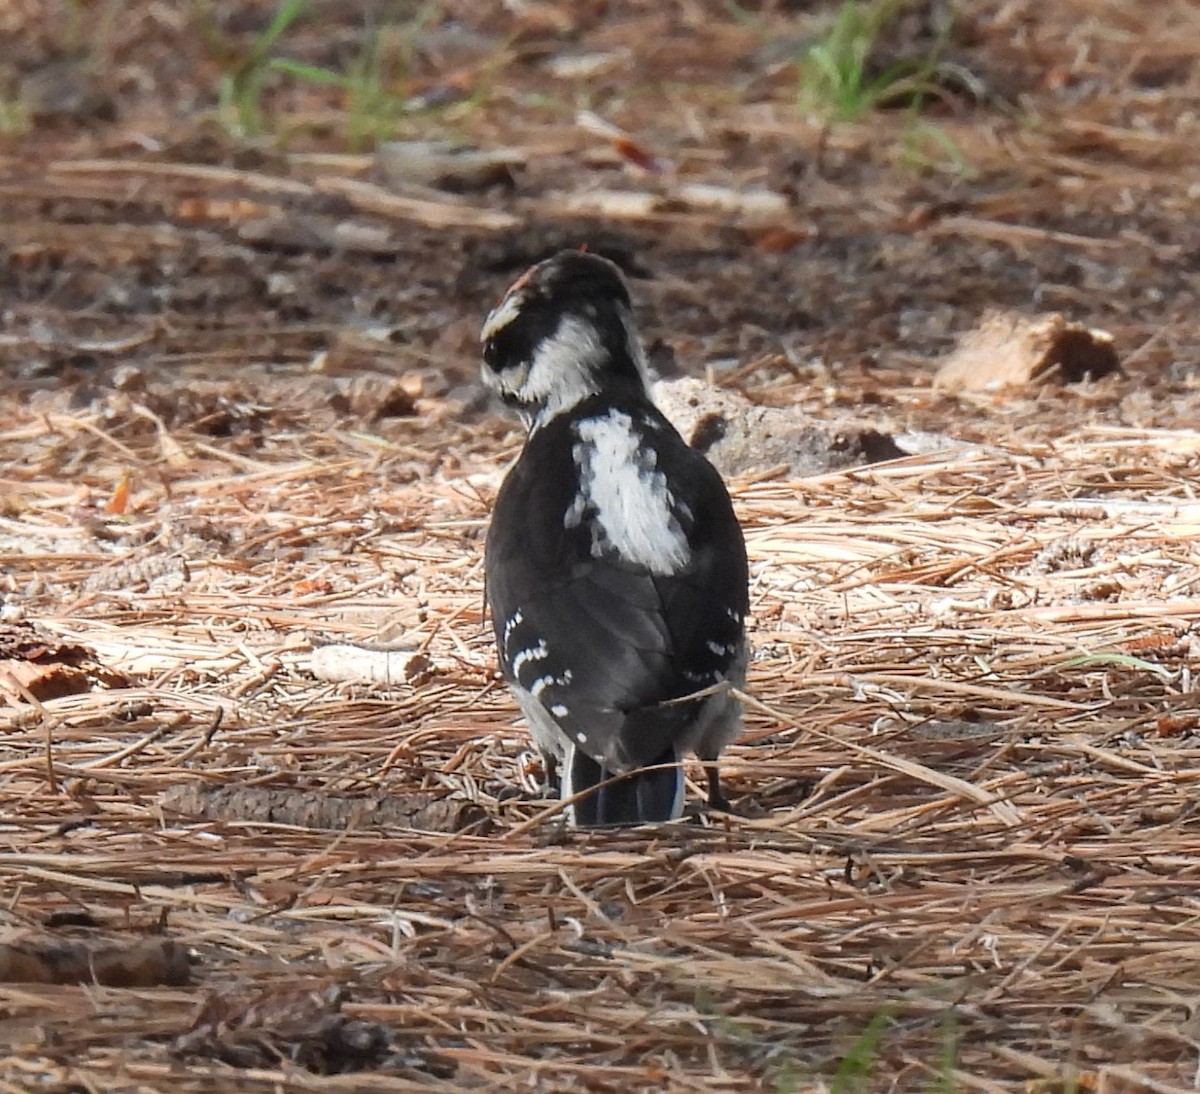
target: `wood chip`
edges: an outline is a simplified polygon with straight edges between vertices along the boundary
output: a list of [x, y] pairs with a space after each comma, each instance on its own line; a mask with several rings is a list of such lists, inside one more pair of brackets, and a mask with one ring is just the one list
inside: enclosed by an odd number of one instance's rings
[[1060, 314], [1054, 313], [1031, 317], [1011, 312], [994, 311], [986, 314], [978, 327], [966, 333], [938, 369], [935, 383], [938, 388], [948, 391], [988, 391], [1050, 383], [1073, 383], [1088, 379], [1097, 379], [1121, 369], [1110, 333], [1069, 322]]
[[432, 228], [470, 228], [491, 231], [504, 231], [517, 227], [520, 221], [513, 215], [493, 210], [477, 208], [444, 200], [437, 201], [401, 196], [375, 184], [347, 178], [324, 177], [316, 180], [314, 185], [317, 192], [340, 195], [358, 210], [404, 221], [414, 221]]
[[384, 183], [392, 190], [401, 191], [415, 186], [435, 188], [455, 192], [483, 189], [494, 184], [513, 185], [513, 172], [524, 160], [522, 153], [512, 149], [476, 149], [442, 141], [389, 141], [378, 144], [375, 155], [376, 168]]
[[213, 786], [196, 782], [173, 787], [163, 797], [163, 809], [203, 820], [294, 826], [298, 828], [343, 831], [350, 829], [378, 830], [383, 826], [438, 832], [456, 832], [479, 823], [484, 817], [483, 811], [472, 803], [432, 793], [399, 793], [384, 795], [343, 795], [261, 786]]
[[410, 682], [429, 669], [430, 663], [427, 654], [415, 649], [383, 649], [343, 644], [333, 644], [315, 648], [308, 668], [318, 679], [336, 682], [367, 683], [397, 686]]
[[87, 691], [90, 686], [87, 673], [78, 668], [58, 663], [38, 663], [14, 660], [0, 660], [0, 692], [15, 700], [23, 699], [27, 694], [42, 701]]

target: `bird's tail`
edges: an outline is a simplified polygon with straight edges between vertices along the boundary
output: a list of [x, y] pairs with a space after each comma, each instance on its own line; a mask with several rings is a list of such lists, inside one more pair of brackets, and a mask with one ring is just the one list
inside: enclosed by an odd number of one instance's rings
[[567, 798], [590, 788], [599, 787], [571, 806], [572, 822], [581, 827], [627, 825], [668, 821], [678, 818], [682, 811], [684, 785], [683, 770], [675, 750], [670, 748], [654, 764], [632, 772], [605, 786], [599, 786], [614, 775], [579, 749], [572, 748], [566, 762], [561, 797]]

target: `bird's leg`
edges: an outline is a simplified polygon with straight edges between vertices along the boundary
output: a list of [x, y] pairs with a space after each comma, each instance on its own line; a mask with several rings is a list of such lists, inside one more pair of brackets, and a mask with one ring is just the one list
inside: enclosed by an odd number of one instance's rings
[[704, 767], [708, 787], [707, 804], [712, 809], [731, 813], [731, 807], [721, 788], [719, 770], [715, 763]]
[[561, 797], [561, 775], [557, 757], [543, 752], [542, 757], [545, 774], [544, 791], [544, 796], [548, 798]]

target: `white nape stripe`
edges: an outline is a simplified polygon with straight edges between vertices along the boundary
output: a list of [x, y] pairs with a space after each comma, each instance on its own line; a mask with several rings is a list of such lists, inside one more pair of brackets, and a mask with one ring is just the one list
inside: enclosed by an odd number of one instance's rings
[[652, 573], [664, 575], [679, 572], [687, 563], [691, 554], [685, 533], [675, 515], [676, 502], [663, 473], [657, 469], [654, 450], [643, 445], [629, 415], [614, 409], [604, 415], [582, 420], [573, 426], [580, 441], [572, 451], [579, 470], [580, 491], [564, 516], [564, 527], [578, 527], [590, 513], [593, 557], [600, 557], [610, 548], [626, 561], [643, 566]]

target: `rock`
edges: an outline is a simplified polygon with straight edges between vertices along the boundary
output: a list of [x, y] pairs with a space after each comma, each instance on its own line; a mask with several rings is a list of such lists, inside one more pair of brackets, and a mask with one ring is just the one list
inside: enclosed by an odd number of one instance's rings
[[733, 475], [785, 466], [792, 477], [804, 477], [907, 455], [889, 435], [857, 422], [831, 423], [813, 422], [796, 409], [758, 406], [731, 391], [713, 387], [692, 377], [658, 382], [653, 387], [654, 400], [691, 446], [704, 453], [723, 475]]

